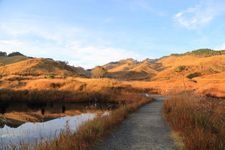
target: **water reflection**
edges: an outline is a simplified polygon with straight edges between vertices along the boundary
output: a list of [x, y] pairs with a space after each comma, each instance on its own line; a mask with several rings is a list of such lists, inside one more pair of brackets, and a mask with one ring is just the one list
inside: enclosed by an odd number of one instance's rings
[[76, 130], [82, 123], [91, 119], [95, 118], [96, 114], [92, 113], [86, 113], [81, 115], [73, 116], [68, 116], [60, 118], [59, 118], [45, 122], [39, 123], [32, 123], [28, 122], [23, 124], [17, 128], [12, 128], [6, 125], [1, 129], [0, 130], [0, 142], [3, 147], [9, 144], [18, 144], [21, 142], [32, 144], [41, 139], [43, 140], [47, 139], [51, 139], [59, 135], [59, 134], [67, 125], [71, 130], [72, 131], [76, 131]]

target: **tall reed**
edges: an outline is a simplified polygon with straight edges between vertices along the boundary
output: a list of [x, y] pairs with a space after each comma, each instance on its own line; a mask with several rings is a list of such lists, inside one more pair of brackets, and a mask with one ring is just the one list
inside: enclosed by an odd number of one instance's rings
[[196, 96], [191, 93], [185, 93], [187, 94], [182, 94], [170, 97], [165, 101], [164, 106], [164, 113], [166, 118], [171, 126], [174, 130], [179, 132], [182, 137], [187, 148], [191, 150], [225, 150], [225, 99], [215, 99], [204, 97]]

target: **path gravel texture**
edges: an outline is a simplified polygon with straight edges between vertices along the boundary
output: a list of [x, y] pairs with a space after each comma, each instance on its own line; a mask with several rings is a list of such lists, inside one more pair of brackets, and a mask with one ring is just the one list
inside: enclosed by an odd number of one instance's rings
[[163, 104], [164, 97], [156, 95], [151, 96], [156, 99], [156, 100], [142, 107], [136, 112], [132, 114], [110, 135], [102, 142], [96, 145], [95, 150], [170, 150], [177, 149], [170, 136], [170, 129], [162, 117], [161, 111]]

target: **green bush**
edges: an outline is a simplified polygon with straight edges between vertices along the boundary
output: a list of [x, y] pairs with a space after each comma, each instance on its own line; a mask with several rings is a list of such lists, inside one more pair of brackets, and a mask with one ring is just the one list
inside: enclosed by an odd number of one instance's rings
[[186, 69], [186, 66], [181, 66], [183, 65], [176, 67], [175, 70], [177, 72], [181, 72]]
[[225, 51], [223, 50], [217, 51], [219, 50], [205, 49], [197, 49], [199, 50], [195, 50], [191, 52], [189, 52], [190, 54], [200, 56], [207, 57], [216, 55], [220, 55], [225, 54]]
[[184, 53], [178, 54], [171, 54], [171, 56], [175, 56], [179, 57], [177, 56], [192, 55], [202, 57], [208, 57], [218, 55], [223, 55], [225, 54], [225, 50], [214, 50], [206, 48], [205, 49], [203, 48], [204, 49], [199, 49]]
[[186, 76], [187, 78], [191, 79], [197, 77], [201, 75], [201, 73], [197, 72], [193, 73], [192, 73]]
[[55, 77], [55, 75], [53, 74], [48, 74], [47, 77], [49, 79], [54, 79]]

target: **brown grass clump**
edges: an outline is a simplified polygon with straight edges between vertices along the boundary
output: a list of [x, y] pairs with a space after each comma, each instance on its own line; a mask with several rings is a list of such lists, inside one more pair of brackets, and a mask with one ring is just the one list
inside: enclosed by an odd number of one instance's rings
[[166, 100], [164, 106], [164, 113], [167, 120], [174, 130], [179, 132], [183, 139], [188, 149], [193, 150], [224, 150], [225, 148], [225, 99], [211, 99], [203, 97], [193, 96], [191, 93], [181, 94], [182, 95], [173, 96]]

